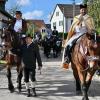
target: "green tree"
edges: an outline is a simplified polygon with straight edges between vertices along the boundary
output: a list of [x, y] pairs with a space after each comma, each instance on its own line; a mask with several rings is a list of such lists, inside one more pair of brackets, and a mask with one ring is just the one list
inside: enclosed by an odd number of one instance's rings
[[32, 35], [30, 36], [34, 37], [34, 31], [35, 25], [31, 22], [27, 22], [27, 25], [28, 29], [26, 33]]
[[88, 0], [83, 0], [83, 3], [86, 4], [87, 4]]
[[100, 32], [100, 0], [93, 0], [92, 3], [88, 4], [88, 11], [89, 15], [90, 15], [94, 18], [95, 26], [96, 29], [99, 34]]

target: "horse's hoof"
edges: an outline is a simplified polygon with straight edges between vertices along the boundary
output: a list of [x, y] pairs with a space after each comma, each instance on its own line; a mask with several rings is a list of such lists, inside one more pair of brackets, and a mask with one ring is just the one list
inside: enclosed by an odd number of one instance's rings
[[18, 89], [19, 93], [21, 92], [21, 89]]
[[88, 97], [83, 97], [82, 100], [89, 100]]
[[8, 89], [10, 90], [10, 93], [13, 93], [14, 91], [15, 90], [13, 85], [8, 85]]
[[76, 91], [76, 95], [82, 95], [82, 92], [80, 91]]
[[15, 89], [14, 88], [10, 90], [10, 93], [13, 93]]

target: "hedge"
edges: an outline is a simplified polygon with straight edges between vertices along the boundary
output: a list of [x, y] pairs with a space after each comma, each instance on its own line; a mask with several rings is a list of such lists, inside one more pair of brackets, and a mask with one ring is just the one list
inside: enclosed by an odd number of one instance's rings
[[[61, 32], [59, 32], [59, 37], [63, 38], [61, 37], [63, 37], [63, 33]], [[68, 38], [67, 37], [67, 34], [69, 33], [64, 33], [64, 39]]]

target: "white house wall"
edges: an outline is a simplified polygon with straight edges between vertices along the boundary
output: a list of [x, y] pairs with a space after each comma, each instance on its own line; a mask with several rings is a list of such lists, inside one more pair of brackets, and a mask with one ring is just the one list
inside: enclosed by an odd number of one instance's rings
[[[63, 32], [63, 25], [61, 26], [59, 26], [59, 21], [63, 21], [63, 14], [60, 9], [59, 6], [57, 6], [54, 12], [53, 16], [51, 20], [51, 28], [53, 31], [53, 23], [57, 22], [56, 23], [56, 27], [58, 31], [59, 32]], [[65, 18], [64, 16], [64, 33], [67, 33], [69, 30], [72, 23], [71, 23], [73, 19], [74, 18]], [[56, 16], [56, 12], [59, 12], [59, 16]]]
[[[58, 6], [57, 6], [54, 13], [52, 18], [51, 21], [51, 28], [53, 31], [53, 23], [57, 22], [56, 23], [56, 27], [58, 31], [59, 32], [63, 32], [63, 25], [61, 26], [59, 26], [59, 21], [63, 21], [63, 14], [59, 8]], [[59, 16], [56, 16], [56, 12], [59, 12]]]

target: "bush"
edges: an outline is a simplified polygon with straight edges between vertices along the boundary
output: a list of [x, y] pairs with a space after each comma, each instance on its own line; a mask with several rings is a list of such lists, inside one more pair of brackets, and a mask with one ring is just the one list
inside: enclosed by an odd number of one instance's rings
[[[63, 38], [63, 33], [61, 32], [59, 32], [59, 37]], [[64, 33], [64, 39], [68, 38], [67, 37], [67, 34], [69, 33]]]
[[95, 29], [97, 30], [96, 33], [99, 34], [100, 34], [100, 28]]

